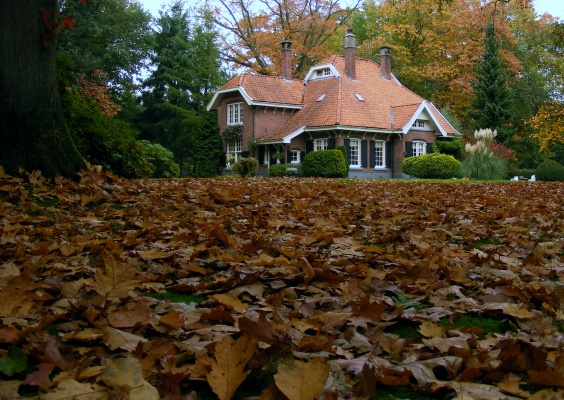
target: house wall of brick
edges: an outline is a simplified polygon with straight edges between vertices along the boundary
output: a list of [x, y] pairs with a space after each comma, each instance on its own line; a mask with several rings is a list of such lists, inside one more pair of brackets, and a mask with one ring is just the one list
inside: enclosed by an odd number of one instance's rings
[[281, 126], [288, 120], [295, 110], [270, 107], [255, 107], [255, 109], [252, 117], [254, 129], [255, 138], [259, 138]]
[[421, 140], [427, 143], [434, 143], [436, 136], [435, 131], [427, 131], [411, 130], [405, 135], [404, 135], [402, 140], [397, 140], [394, 147], [394, 159], [396, 162], [394, 166], [394, 173], [402, 173], [401, 165], [406, 156], [406, 143], [412, 141], [417, 140]]

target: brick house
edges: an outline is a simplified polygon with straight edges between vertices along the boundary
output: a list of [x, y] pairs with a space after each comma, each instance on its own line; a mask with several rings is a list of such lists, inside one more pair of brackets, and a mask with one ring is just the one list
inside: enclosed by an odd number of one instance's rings
[[265, 173], [273, 163], [299, 164], [307, 152], [334, 148], [339, 145], [344, 145], [349, 156], [351, 177], [402, 177], [401, 164], [405, 157], [421, 155], [431, 151], [431, 144], [438, 139], [451, 139], [460, 135], [434, 105], [403, 86], [391, 73], [391, 50], [385, 46], [380, 49], [380, 65], [370, 60], [357, 59], [355, 55], [356, 37], [349, 31], [345, 37], [344, 56], [333, 56], [312, 67], [302, 81], [291, 79], [292, 61], [291, 41], [281, 42], [282, 71], [280, 77], [276, 77], [245, 73], [230, 80], [216, 92], [206, 109], [217, 109], [220, 132], [233, 125], [242, 126], [242, 136], [224, 142], [228, 163], [241, 157], [252, 156], [259, 160], [259, 173]]

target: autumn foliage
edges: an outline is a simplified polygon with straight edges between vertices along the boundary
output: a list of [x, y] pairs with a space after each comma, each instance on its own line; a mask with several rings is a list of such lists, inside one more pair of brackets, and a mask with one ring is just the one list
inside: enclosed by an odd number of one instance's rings
[[[206, 391], [224, 400], [241, 395], [241, 388], [257, 389], [263, 399], [366, 398], [391, 386], [408, 386], [440, 397], [513, 399], [530, 397], [530, 387], [564, 389], [563, 323], [564, 219], [564, 184], [543, 182], [475, 184], [377, 180], [279, 179], [126, 180], [94, 171], [82, 171], [77, 182], [61, 178], [48, 182], [37, 172], [14, 178], [0, 171], [0, 398], [19, 398], [22, 391], [41, 392], [41, 399], [81, 398], [98, 399], [194, 399]], [[163, 291], [197, 295], [204, 300], [198, 305], [159, 300], [149, 296]], [[493, 333], [460, 321], [468, 317], [499, 321], [504, 328]], [[399, 328], [410, 326], [413, 334], [404, 336]], [[259, 374], [268, 378], [262, 387], [256, 381]]]

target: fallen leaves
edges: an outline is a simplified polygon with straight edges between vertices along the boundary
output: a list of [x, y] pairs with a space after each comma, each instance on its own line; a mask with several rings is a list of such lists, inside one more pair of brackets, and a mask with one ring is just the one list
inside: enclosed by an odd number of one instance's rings
[[[247, 396], [296, 399], [369, 397], [391, 385], [403, 385], [437, 395], [446, 393], [459, 398], [555, 398], [560, 392], [542, 390], [535, 394], [523, 389], [526, 384], [564, 388], [564, 312], [564, 285], [560, 279], [564, 272], [564, 186], [559, 183], [479, 184], [373, 180], [348, 181], [304, 179], [126, 180], [94, 171], [83, 171], [79, 183], [60, 178], [50, 183], [36, 172], [15, 179], [0, 170], [0, 392], [14, 398], [22, 387], [33, 387], [41, 398], [122, 399], [128, 398], [173, 400], [216, 395], [220, 399]], [[157, 300], [150, 296], [165, 289], [187, 299]], [[463, 316], [471, 316], [471, 323], [459, 324]], [[205, 300], [195, 305], [192, 294]]]

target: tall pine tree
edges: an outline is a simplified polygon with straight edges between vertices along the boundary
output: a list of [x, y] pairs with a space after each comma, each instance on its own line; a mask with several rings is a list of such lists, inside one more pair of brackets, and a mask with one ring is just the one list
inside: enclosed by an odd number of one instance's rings
[[[159, 17], [158, 24], [159, 30], [155, 35], [155, 47], [152, 63], [155, 68], [151, 75], [144, 83], [144, 92], [142, 96], [144, 110], [140, 124], [142, 138], [157, 142], [173, 152], [177, 162], [189, 167], [197, 176], [211, 176], [218, 173], [222, 151], [216, 119], [205, 110], [205, 106], [213, 93], [225, 79], [220, 67], [219, 51], [215, 42], [216, 36], [210, 16], [205, 11], [197, 18], [190, 16], [190, 12], [183, 9], [183, 3], [175, 3]], [[206, 167], [197, 165], [205, 160]]]
[[512, 136], [513, 104], [512, 95], [508, 88], [508, 79], [499, 50], [499, 44], [496, 40], [493, 22], [489, 22], [485, 30], [485, 49], [483, 54], [476, 66], [475, 71], [476, 80], [471, 84], [474, 94], [468, 115], [473, 121], [474, 129], [484, 129], [489, 128], [498, 132], [496, 140], [503, 143]]

